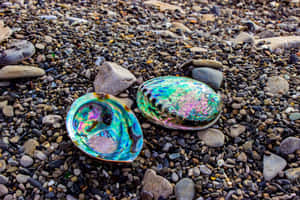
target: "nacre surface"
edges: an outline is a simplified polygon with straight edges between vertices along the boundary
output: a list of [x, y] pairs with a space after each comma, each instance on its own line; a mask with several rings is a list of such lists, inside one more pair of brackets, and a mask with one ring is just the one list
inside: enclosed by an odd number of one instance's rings
[[143, 145], [143, 134], [139, 123], [133, 112], [125, 105], [121, 103], [118, 99], [111, 95], [100, 93], [87, 93], [76, 100], [72, 105], [67, 115], [66, 123], [68, 134], [71, 139], [76, 146], [88, 155], [98, 159], [106, 161], [127, 162], [131, 162], [137, 157], [141, 150]]
[[221, 97], [214, 90], [204, 83], [190, 78], [173, 76], [165, 76], [154, 78], [145, 82], [139, 87], [137, 95], [137, 104], [139, 109], [146, 118], [155, 123], [171, 129], [195, 130], [199, 130], [207, 128], [215, 123], [218, 119], [220, 117], [222, 104]]

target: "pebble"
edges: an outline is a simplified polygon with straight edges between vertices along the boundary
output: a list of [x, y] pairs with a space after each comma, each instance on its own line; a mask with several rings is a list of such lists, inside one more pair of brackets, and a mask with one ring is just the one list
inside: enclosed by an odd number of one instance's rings
[[198, 132], [198, 136], [207, 146], [212, 147], [220, 147], [224, 145], [224, 141], [225, 139], [224, 135], [220, 130], [212, 128], [208, 128], [208, 129], [201, 131]]
[[192, 64], [196, 67], [206, 67], [210, 68], [221, 69], [223, 68], [223, 64], [220, 62], [215, 60], [201, 59], [195, 59], [197, 60], [192, 60]]
[[29, 155], [31, 156], [34, 154], [34, 150], [35, 151], [37, 146], [39, 146], [39, 144], [36, 140], [32, 139], [30, 139], [26, 141], [23, 146], [24, 148], [24, 152]]
[[35, 48], [33, 44], [31, 42], [24, 40], [17, 40], [7, 46], [10, 48], [6, 50], [5, 50], [0, 53], [0, 65], [7, 65], [16, 64], [26, 59], [31, 57], [35, 52]]
[[296, 54], [291, 54], [289, 58], [289, 64], [296, 64], [298, 61], [299, 60]]
[[24, 155], [23, 155], [20, 161], [20, 164], [24, 167], [28, 167], [32, 165], [33, 164], [33, 160], [30, 156]]
[[274, 77], [270, 77], [267, 82], [267, 86], [266, 90], [271, 93], [274, 94], [284, 94], [288, 92], [289, 90], [289, 85], [288, 81], [283, 78], [279, 76], [272, 76]]
[[243, 152], [241, 152], [237, 158], [237, 160], [244, 162], [247, 162], [247, 155]]
[[234, 45], [245, 43], [247, 43], [254, 44], [254, 40], [253, 36], [248, 33], [244, 32], [239, 33], [237, 36], [235, 36], [237, 37], [231, 40]]
[[154, 6], [158, 8], [159, 8], [159, 10], [163, 12], [163, 11], [167, 10], [174, 11], [180, 11], [181, 13], [185, 13], [184, 12], [181, 7], [171, 4], [166, 3], [156, 0], [149, 0], [144, 2], [145, 5]]
[[4, 23], [1, 19], [0, 21], [0, 42], [2, 42], [4, 40], [8, 39], [12, 33], [12, 30], [8, 27], [7, 26], [5, 27]]
[[200, 165], [200, 172], [205, 175], [211, 175], [212, 171], [205, 165]]
[[51, 15], [43, 15], [38, 17], [40, 17], [40, 19], [49, 20], [57, 20], [57, 16]]
[[188, 27], [181, 23], [177, 22], [173, 22], [172, 25], [171, 30], [175, 32], [178, 30], [176, 29], [178, 29], [185, 33], [185, 32], [188, 33], [192, 33], [192, 32]]
[[66, 17], [66, 19], [72, 23], [77, 24], [81, 24], [88, 23], [88, 21], [84, 19], [80, 18], [72, 17]]
[[207, 84], [213, 88], [215, 89], [219, 89], [222, 83], [223, 79], [223, 73], [217, 70], [209, 68], [204, 67], [202, 68], [196, 68], [192, 70], [192, 77], [197, 80], [203, 82]]
[[291, 168], [285, 171], [285, 174], [288, 179], [294, 181], [299, 179], [300, 177], [300, 167], [296, 168]]
[[46, 155], [42, 152], [43, 151], [35, 150], [34, 155], [34, 157], [40, 160], [44, 160], [43, 161], [47, 159], [47, 155]]
[[3, 175], [0, 175], [0, 184], [4, 184], [5, 185], [9, 182], [9, 178]]
[[42, 120], [42, 123], [46, 125], [50, 125], [54, 127], [55, 128], [60, 128], [61, 126], [60, 122], [63, 118], [59, 115], [49, 114], [51, 115], [44, 116]]
[[6, 161], [4, 160], [0, 160], [0, 172], [3, 172], [6, 168]]
[[195, 185], [192, 179], [187, 178], [183, 178], [176, 184], [175, 189], [176, 200], [193, 200], [193, 199], [195, 195]]
[[264, 46], [268, 48], [273, 51], [278, 48], [285, 49], [295, 48], [299, 47], [300, 43], [300, 36], [285, 36], [281, 37], [276, 37], [266, 38], [260, 39], [255, 41], [256, 46], [258, 46], [262, 44], [266, 44]]
[[20, 183], [23, 184], [27, 182], [29, 178], [29, 176], [21, 174], [19, 174], [16, 176], [16, 180]]
[[7, 105], [3, 107], [2, 110], [3, 114], [7, 117], [13, 117], [14, 115], [14, 111], [13, 106]]
[[207, 51], [207, 49], [200, 47], [193, 47], [189, 49], [191, 52], [196, 53], [206, 53]]
[[176, 172], [173, 172], [171, 176], [171, 178], [173, 182], [177, 182], [179, 179], [179, 178]]
[[242, 125], [238, 124], [235, 125], [234, 124], [231, 128], [230, 126], [230, 130], [229, 135], [234, 138], [239, 136], [241, 134], [245, 132], [246, 131], [246, 127]]
[[125, 90], [133, 84], [136, 80], [135, 76], [128, 70], [115, 63], [111, 62], [104, 62], [103, 65], [98, 68], [100, 68], [98, 73], [95, 79], [94, 84], [95, 91], [101, 93], [101, 92], [110, 94], [115, 95], [119, 94], [120, 93]]
[[290, 120], [295, 121], [295, 120], [299, 120], [300, 118], [300, 113], [291, 113], [289, 116]]
[[142, 199], [154, 198], [154, 200], [157, 200], [161, 198], [168, 199], [168, 198], [173, 192], [173, 187], [171, 183], [168, 180], [161, 176], [158, 175], [157, 176], [155, 171], [151, 169], [148, 169], [145, 173], [143, 180]]
[[1, 197], [7, 194], [8, 192], [8, 190], [6, 186], [2, 184], [0, 184], [0, 197]]
[[168, 38], [172, 38], [177, 39], [182, 38], [182, 37], [170, 31], [166, 30], [153, 30], [152, 32], [160, 36]]
[[283, 158], [275, 154], [271, 153], [270, 155], [264, 155], [263, 162], [263, 175], [265, 179], [265, 180], [269, 181], [275, 177], [276, 177], [279, 172], [280, 172], [286, 167], [287, 163]]
[[45, 71], [43, 69], [36, 67], [31, 66], [13, 65], [9, 65], [0, 69], [0, 80], [4, 80], [11, 79], [21, 78], [36, 77], [45, 75]]
[[295, 137], [290, 137], [286, 138], [281, 142], [280, 147], [280, 151], [285, 154], [289, 154], [293, 153], [297, 150], [300, 150], [300, 139]]

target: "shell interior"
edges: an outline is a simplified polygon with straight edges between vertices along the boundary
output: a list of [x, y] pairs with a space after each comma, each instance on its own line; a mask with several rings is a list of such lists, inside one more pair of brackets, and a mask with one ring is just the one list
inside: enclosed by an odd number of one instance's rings
[[118, 101], [119, 100], [111, 95], [100, 93], [89, 93], [77, 99], [72, 105], [68, 113], [66, 123], [69, 136], [75, 145], [84, 152], [93, 157], [106, 161], [129, 162], [133, 161], [141, 151], [143, 143], [143, 134], [139, 122], [133, 113], [129, 108]]
[[184, 77], [169, 76], [165, 76], [152, 79], [147, 81], [140, 86], [137, 96], [137, 104], [143, 115], [155, 123], [173, 129], [198, 130], [206, 128], [216, 122], [220, 115], [222, 103], [221, 98], [214, 90], [204, 83], [196, 80]]

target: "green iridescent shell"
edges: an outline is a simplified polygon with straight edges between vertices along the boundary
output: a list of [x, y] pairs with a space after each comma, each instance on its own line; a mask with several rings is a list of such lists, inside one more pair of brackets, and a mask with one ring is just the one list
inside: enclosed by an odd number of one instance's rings
[[72, 105], [68, 113], [66, 121], [67, 130], [70, 138], [77, 147], [87, 154], [95, 158], [106, 161], [125, 162], [131, 162], [137, 157], [141, 150], [143, 145], [143, 134], [139, 123], [133, 112], [125, 105], [123, 104], [116, 98], [111, 95], [100, 93], [89, 93], [77, 99]]
[[139, 87], [137, 95], [137, 104], [139, 109], [146, 118], [155, 123], [171, 129], [195, 130], [199, 130], [207, 128], [214, 124], [220, 116], [222, 104], [221, 97], [214, 90], [204, 83], [190, 78], [173, 76], [165, 76], [152, 79], [145, 82]]

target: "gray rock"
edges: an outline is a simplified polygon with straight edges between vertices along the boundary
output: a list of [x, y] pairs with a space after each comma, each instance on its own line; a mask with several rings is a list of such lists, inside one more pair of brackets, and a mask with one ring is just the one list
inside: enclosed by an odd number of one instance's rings
[[0, 184], [7, 184], [9, 180], [9, 178], [3, 175], [0, 175]]
[[207, 84], [213, 88], [215, 89], [219, 89], [222, 83], [223, 79], [223, 73], [220, 71], [213, 69], [204, 67], [202, 68], [196, 68], [192, 70], [192, 77], [197, 80], [203, 82]]
[[236, 38], [231, 40], [234, 45], [236, 45], [242, 43], [248, 43], [252, 44], [254, 43], [254, 39], [253, 36], [252, 36], [249, 34], [245, 32], [242, 32], [238, 34]]
[[265, 180], [269, 181], [275, 177], [280, 172], [286, 167], [287, 163], [283, 158], [275, 154], [270, 153], [272, 154], [268, 155], [264, 155], [263, 162], [263, 175], [265, 179]]
[[88, 23], [88, 20], [82, 19], [83, 18], [70, 17], [66, 17], [66, 19], [72, 23], [77, 24], [81, 24]]
[[264, 44], [264, 48], [268, 48], [273, 51], [274, 50], [278, 48], [282, 49], [286, 49], [295, 48], [299, 47], [300, 43], [300, 36], [284, 36], [282, 37], [276, 37], [266, 38], [260, 39], [255, 41], [255, 45], [259, 47], [260, 45]]
[[105, 62], [100, 68], [98, 73], [95, 79], [94, 84], [95, 91], [101, 93], [101, 92], [110, 94], [115, 95], [116, 95], [125, 90], [133, 84], [136, 80], [135, 76], [128, 70], [115, 63], [111, 62]]
[[32, 165], [33, 163], [33, 159], [29, 156], [25, 155], [24, 154], [20, 160], [20, 164], [24, 167], [28, 167]]
[[62, 119], [63, 118], [59, 115], [55, 115], [51, 114], [52, 115], [48, 115], [44, 117], [43, 116], [42, 123], [46, 125], [50, 125], [54, 127], [55, 128], [60, 128], [61, 126], [60, 122]]
[[235, 124], [237, 125], [232, 125], [234, 126], [230, 127], [230, 131], [229, 134], [230, 136], [236, 138], [234, 137], [238, 137], [238, 136], [246, 131], [246, 127], [242, 125], [238, 124]]
[[43, 69], [36, 67], [31, 66], [13, 65], [9, 65], [0, 69], [0, 80], [4, 80], [11, 79], [21, 78], [36, 77], [45, 75], [45, 71]]
[[151, 169], [148, 169], [145, 174], [143, 180], [142, 198], [143, 199], [150, 199], [154, 198], [154, 200], [158, 200], [160, 198], [168, 199], [168, 198], [173, 192], [173, 187], [171, 183], [168, 180], [161, 176], [158, 175], [157, 176], [155, 171]]
[[187, 178], [183, 178], [176, 184], [175, 189], [176, 200], [193, 200], [193, 199], [195, 195], [195, 185], [193, 181], [191, 179]]
[[29, 177], [29, 176], [21, 174], [19, 174], [16, 176], [16, 180], [20, 183], [26, 183], [28, 181]]
[[200, 175], [200, 169], [198, 167], [194, 167], [193, 170], [193, 174], [196, 178], [197, 177]]
[[202, 131], [199, 131], [198, 134], [199, 137], [207, 146], [212, 147], [220, 147], [224, 145], [224, 139], [225, 139], [224, 135], [221, 131], [217, 129], [210, 128]]
[[200, 172], [205, 175], [209, 175], [213, 172], [205, 165], [200, 165]]
[[295, 137], [289, 137], [285, 139], [281, 142], [280, 147], [280, 151], [285, 154], [290, 154], [300, 149], [300, 139]]
[[[7, 117], [13, 117], [14, 115], [14, 111], [13, 106], [7, 105], [3, 107], [2, 110], [3, 114]], [[1, 69], [0, 72], [1, 74]]]
[[264, 88], [267, 89], [265, 90], [273, 94], [283, 94], [287, 93], [289, 89], [289, 85], [288, 81], [283, 78], [279, 76], [274, 76], [269, 78], [266, 85], [268, 87]]
[[3, 200], [13, 200], [13, 198], [14, 200], [13, 195], [9, 194], [5, 196]]
[[66, 200], [78, 200], [76, 198], [71, 195], [68, 194], [66, 197]]
[[293, 180], [291, 181], [298, 180], [300, 177], [300, 167], [296, 168], [291, 168], [285, 171], [285, 174], [288, 179]]
[[165, 143], [162, 150], [165, 152], [168, 152], [169, 150], [173, 145], [171, 143], [167, 142], [168, 143]]
[[47, 157], [42, 151], [36, 150], [34, 153], [34, 157], [40, 160], [46, 160], [47, 158]]
[[176, 172], [173, 172], [171, 176], [171, 178], [173, 182], [177, 182], [179, 179], [179, 178]]
[[300, 118], [300, 113], [293, 113], [289, 115], [290, 120], [295, 121], [295, 120], [299, 120]]
[[1, 197], [7, 194], [8, 192], [8, 190], [6, 186], [2, 184], [0, 184], [0, 197]]
[[47, 20], [56, 20], [57, 18], [57, 16], [51, 15], [43, 15], [38, 17], [40, 17], [40, 19]]
[[17, 40], [7, 46], [10, 48], [6, 50], [5, 50], [0, 53], [0, 65], [7, 65], [16, 64], [26, 59], [31, 57], [35, 52], [35, 48], [33, 44], [31, 42], [24, 40]]

